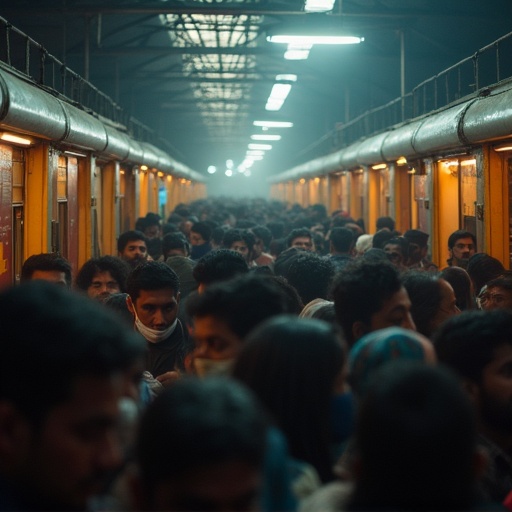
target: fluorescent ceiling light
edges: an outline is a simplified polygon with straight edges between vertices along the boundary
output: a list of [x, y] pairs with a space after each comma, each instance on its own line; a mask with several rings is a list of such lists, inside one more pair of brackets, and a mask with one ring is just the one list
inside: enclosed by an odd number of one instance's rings
[[250, 137], [252, 140], [267, 141], [277, 141], [281, 139], [281, 135], [261, 134], [255, 134]]
[[287, 50], [284, 55], [284, 59], [287, 60], [307, 60], [309, 56], [309, 50]]
[[254, 126], [269, 128], [289, 128], [293, 127], [293, 123], [291, 122], [277, 121], [273, 121], [255, 120], [253, 123]]
[[268, 144], [257, 144], [251, 143], [248, 145], [248, 149], [251, 150], [270, 150], [272, 149], [272, 145]]
[[291, 89], [291, 84], [285, 84], [277, 83], [273, 85], [269, 98], [269, 100], [282, 100], [284, 101], [287, 97]]
[[387, 164], [383, 163], [379, 164], [377, 164], [372, 166], [372, 169], [375, 170], [382, 170], [387, 168]]
[[265, 151], [263, 150], [248, 150], [246, 153], [247, 156], [260, 156], [265, 154]]
[[264, 157], [263, 155], [259, 156], [254, 155], [252, 156], [248, 156], [247, 155], [246, 160], [253, 161], [259, 161], [263, 159]]
[[297, 80], [297, 75], [293, 74], [278, 74], [280, 75], [276, 75], [275, 80], [279, 82], [280, 81], [296, 82]]
[[4, 132], [0, 135], [0, 139], [10, 142], [23, 145], [27, 145], [27, 146], [32, 144], [32, 140], [12, 134], [10, 133]]
[[335, 2], [335, 0], [306, 0], [304, 8], [305, 12], [328, 12], [332, 10]]
[[267, 41], [274, 43], [301, 45], [336, 45], [357, 44], [365, 40], [363, 37], [349, 36], [325, 36], [303, 35], [281, 35], [267, 36]]

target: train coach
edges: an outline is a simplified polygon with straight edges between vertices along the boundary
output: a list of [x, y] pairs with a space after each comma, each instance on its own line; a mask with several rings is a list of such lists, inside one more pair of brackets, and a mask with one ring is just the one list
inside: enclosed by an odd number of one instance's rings
[[[450, 233], [458, 229], [468, 230], [477, 237], [477, 251], [486, 252], [499, 259], [509, 269], [511, 261], [512, 213], [512, 79], [508, 78], [484, 87], [435, 109], [391, 126], [367, 137], [363, 137], [343, 148], [295, 167], [271, 179], [271, 196], [275, 199], [307, 206], [316, 203], [323, 203], [330, 212], [341, 209], [355, 219], [363, 218], [368, 232], [373, 234], [378, 216], [390, 216], [396, 219], [397, 229], [401, 231], [416, 228], [431, 234], [430, 249], [432, 260], [441, 267], [445, 266], [448, 255], [447, 241]], [[394, 104], [403, 104], [405, 98], [400, 98]], [[501, 39], [512, 40], [510, 34]], [[474, 66], [475, 56], [469, 62]]]
[[0, 288], [19, 280], [22, 263], [30, 255], [45, 252], [60, 252], [77, 269], [90, 257], [117, 253], [116, 240], [120, 232], [133, 228], [136, 218], [150, 211], [157, 211], [165, 218], [179, 202], [189, 202], [206, 195], [204, 180], [201, 175], [185, 166], [151, 143], [132, 137], [127, 127], [89, 109], [47, 86], [42, 85], [28, 75], [0, 61]]

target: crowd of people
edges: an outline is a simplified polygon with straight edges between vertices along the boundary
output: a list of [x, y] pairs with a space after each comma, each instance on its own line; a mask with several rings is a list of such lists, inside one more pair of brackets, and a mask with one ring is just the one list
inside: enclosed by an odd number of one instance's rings
[[476, 250], [476, 238], [470, 231], [458, 230], [447, 239], [447, 264], [440, 269], [428, 259], [429, 234], [415, 228], [399, 233], [392, 218], [380, 217], [371, 236], [362, 222], [339, 211], [329, 214], [321, 204], [306, 208], [257, 199], [243, 202], [225, 198], [178, 205], [167, 220], [151, 212], [118, 238], [118, 254], [92, 258], [76, 270], [59, 254], [32, 255], [23, 264], [20, 284], [0, 292], [0, 510], [345, 511], [364, 510], [512, 510], [512, 276], [497, 259]]

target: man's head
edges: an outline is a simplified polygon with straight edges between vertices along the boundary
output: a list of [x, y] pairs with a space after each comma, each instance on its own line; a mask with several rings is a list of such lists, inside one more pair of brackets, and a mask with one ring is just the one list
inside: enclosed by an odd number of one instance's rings
[[149, 342], [157, 342], [167, 338], [174, 327], [177, 319], [180, 296], [180, 286], [178, 276], [169, 266], [162, 262], [149, 261], [136, 267], [129, 275], [127, 281], [127, 291], [129, 295], [127, 302], [129, 310], [134, 314], [136, 327]]
[[481, 300], [482, 309], [486, 310], [499, 309], [505, 309], [512, 310], [512, 276], [508, 275], [491, 280], [487, 283], [487, 287], [485, 295], [485, 300]]
[[48, 281], [70, 288], [72, 280], [72, 271], [71, 264], [57, 253], [44, 253], [31, 256], [23, 263], [20, 282], [25, 282], [31, 280], [43, 280]]
[[287, 247], [296, 247], [308, 251], [314, 251], [313, 236], [310, 230], [306, 228], [297, 228], [292, 230], [289, 234], [286, 239], [287, 243]]
[[299, 250], [296, 256], [290, 260], [290, 264], [281, 274], [297, 291], [304, 305], [312, 300], [318, 298], [326, 299], [335, 274], [335, 268], [330, 258], [322, 257], [312, 252]]
[[191, 245], [196, 246], [205, 244], [210, 242], [211, 237], [212, 233], [212, 228], [210, 224], [206, 222], [195, 222], [191, 227], [189, 235], [189, 238]]
[[354, 465], [355, 469], [355, 489], [349, 504], [350, 510], [472, 510], [476, 503], [476, 483], [484, 468], [484, 457], [476, 447], [476, 424], [473, 411], [456, 378], [446, 369], [409, 361], [393, 361], [376, 373], [369, 389], [362, 402], [356, 427]]
[[512, 312], [502, 309], [490, 311], [468, 311], [447, 321], [438, 332], [434, 342], [439, 361], [453, 369], [461, 378], [487, 434], [499, 438], [503, 436], [509, 437], [512, 430], [512, 381], [510, 377], [512, 366]]
[[468, 231], [462, 230], [457, 230], [450, 235], [448, 239], [448, 245], [450, 260], [450, 265], [455, 266], [467, 267], [468, 259], [476, 253], [476, 238], [474, 234]]
[[289, 301], [281, 287], [272, 280], [260, 275], [249, 275], [210, 286], [201, 294], [191, 298], [187, 304], [187, 313], [193, 320], [193, 335], [196, 345], [194, 353], [194, 364], [198, 373], [202, 375], [208, 373], [212, 366], [211, 361], [227, 361], [230, 365], [237, 354], [245, 337], [254, 327], [269, 317], [283, 313], [288, 313]]
[[343, 329], [346, 339], [350, 346], [358, 339], [368, 332], [392, 326], [398, 326], [415, 330], [415, 326], [410, 313], [411, 303], [405, 289], [402, 284], [398, 271], [391, 263], [376, 261], [358, 260], [346, 267], [338, 273], [331, 293], [334, 299], [337, 318]]
[[331, 254], [352, 254], [355, 244], [355, 238], [353, 233], [350, 229], [343, 227], [334, 227], [330, 232], [329, 240], [330, 242], [330, 250]]
[[140, 263], [147, 260], [148, 255], [147, 244], [147, 237], [140, 231], [133, 230], [131, 231], [126, 231], [119, 236], [118, 243], [118, 249], [119, 257], [124, 260], [133, 268], [137, 266]]
[[249, 272], [248, 264], [242, 255], [235, 251], [227, 249], [219, 249], [214, 251], [209, 252], [199, 259], [193, 271], [193, 275], [199, 286], [198, 290], [201, 292], [208, 286], [216, 282], [225, 281], [235, 277]]
[[453, 288], [449, 283], [433, 272], [415, 271], [411, 270], [404, 275], [403, 279], [403, 283], [411, 302], [411, 313], [416, 326], [417, 330], [425, 336], [430, 337], [447, 319], [460, 313]]
[[383, 249], [391, 263], [400, 268], [404, 267], [408, 259], [408, 247], [409, 245], [407, 239], [403, 237], [393, 237], [383, 244]]
[[234, 228], [229, 230], [224, 234], [223, 243], [224, 248], [235, 251], [241, 254], [248, 263], [253, 259], [253, 248], [256, 241], [256, 238], [254, 234], [248, 230]]
[[126, 281], [130, 268], [125, 261], [115, 257], [109, 256], [104, 256], [99, 258], [93, 258], [84, 263], [77, 275], [75, 281], [77, 288], [87, 293], [90, 298], [96, 299], [102, 301], [112, 294], [126, 292]]
[[137, 457], [140, 473], [137, 509], [142, 510], [203, 510], [218, 511], [233, 510], [248, 511], [257, 509], [262, 479], [261, 474], [265, 450], [266, 428], [264, 415], [248, 391], [232, 380], [211, 378], [206, 380], [190, 379], [179, 381], [156, 398], [142, 418], [137, 440]]
[[[141, 338], [100, 305], [80, 295], [41, 281], [24, 283], [0, 294], [0, 323], [2, 327], [0, 369], [0, 473], [3, 483], [8, 482], [14, 492], [20, 491], [27, 510], [63, 510], [84, 509], [88, 498], [101, 491], [107, 477], [121, 463], [120, 448], [115, 431], [119, 414], [118, 401], [131, 390], [132, 371], [143, 355], [144, 347]], [[10, 504], [19, 507], [20, 503]]]
[[176, 233], [169, 233], [164, 236], [162, 240], [162, 252], [165, 260], [172, 256], [177, 256], [190, 257], [190, 245], [187, 239], [180, 231]]
[[410, 229], [405, 232], [403, 236], [409, 243], [409, 249], [408, 260], [407, 265], [411, 265], [419, 263], [421, 260], [427, 256], [428, 246], [428, 241], [429, 235], [417, 229]]
[[395, 230], [395, 220], [388, 216], [383, 216], [385, 217], [379, 217], [376, 222], [376, 227], [377, 231], [384, 229], [388, 230], [391, 232]]

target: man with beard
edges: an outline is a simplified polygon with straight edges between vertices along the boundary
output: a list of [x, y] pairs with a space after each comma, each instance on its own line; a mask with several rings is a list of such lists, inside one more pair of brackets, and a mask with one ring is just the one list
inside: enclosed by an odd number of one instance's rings
[[479, 444], [487, 450], [489, 457], [489, 466], [483, 478], [483, 489], [490, 500], [501, 503], [512, 490], [512, 312], [502, 309], [490, 311], [467, 311], [450, 319], [441, 327], [434, 342], [439, 361], [452, 368], [459, 376], [475, 408], [477, 419]]
[[461, 230], [457, 230], [450, 235], [448, 239], [449, 258], [447, 262], [449, 266], [456, 266], [464, 268], [467, 268], [469, 258], [475, 254], [476, 250], [476, 238], [474, 234], [468, 231]]
[[128, 263], [133, 268], [148, 259], [148, 248], [147, 250], [148, 241], [146, 237], [142, 232], [134, 230], [123, 232], [119, 237], [118, 242], [118, 249], [119, 257]]
[[92, 258], [85, 262], [76, 276], [76, 287], [84, 292], [91, 298], [102, 302], [113, 294], [126, 292], [126, 281], [130, 268], [128, 264], [119, 258], [111, 256], [104, 256], [99, 258]]

